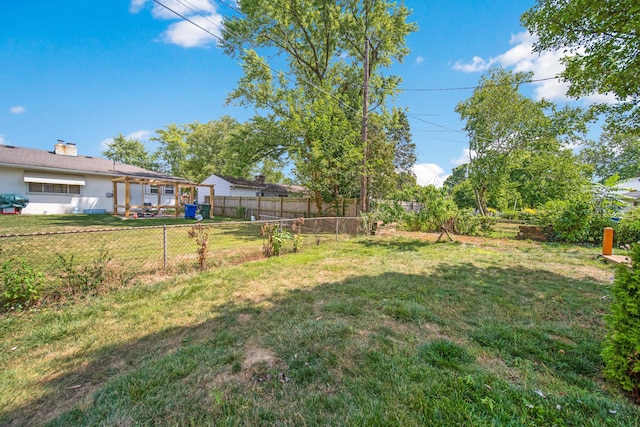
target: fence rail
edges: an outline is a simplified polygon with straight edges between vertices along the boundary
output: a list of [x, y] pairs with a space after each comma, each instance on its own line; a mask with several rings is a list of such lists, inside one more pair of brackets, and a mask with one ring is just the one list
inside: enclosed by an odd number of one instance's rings
[[279, 197], [250, 197], [228, 196], [215, 196], [213, 213], [218, 216], [246, 219], [253, 217], [257, 219], [264, 216], [284, 218], [335, 216], [354, 217], [358, 216], [358, 204], [357, 199], [344, 199], [336, 203], [323, 203], [320, 211], [311, 198]]
[[[198, 242], [188, 234], [197, 224], [207, 236], [206, 267], [229, 265], [262, 257], [265, 238], [261, 233], [265, 224], [277, 224], [279, 228], [287, 230], [292, 236], [298, 235], [297, 245], [319, 244], [324, 241], [348, 238], [362, 233], [360, 218], [331, 217], [327, 218], [286, 219], [280, 218], [262, 221], [252, 221], [211, 223], [195, 222], [183, 225], [164, 225], [141, 227], [123, 227], [104, 229], [11, 234], [0, 235], [0, 266], [13, 257], [25, 260], [33, 270], [42, 272], [48, 278], [54, 280], [68, 274], [71, 269], [86, 269], [108, 260], [109, 271], [130, 277], [166, 271], [183, 271], [198, 267]], [[293, 239], [286, 240], [283, 252], [293, 251]]]

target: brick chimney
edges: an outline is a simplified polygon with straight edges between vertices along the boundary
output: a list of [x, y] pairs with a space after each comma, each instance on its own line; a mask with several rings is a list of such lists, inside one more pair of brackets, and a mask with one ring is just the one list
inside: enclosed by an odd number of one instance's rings
[[77, 157], [77, 147], [75, 143], [68, 142], [66, 147], [65, 154], [65, 155], [70, 156]]
[[58, 140], [54, 147], [54, 153], [57, 155], [61, 155], [68, 156], [77, 157], [77, 147], [75, 143], [69, 143], [65, 144], [63, 140]]
[[265, 184], [265, 176], [261, 174], [257, 175], [256, 174], [255, 181], [260, 184]]

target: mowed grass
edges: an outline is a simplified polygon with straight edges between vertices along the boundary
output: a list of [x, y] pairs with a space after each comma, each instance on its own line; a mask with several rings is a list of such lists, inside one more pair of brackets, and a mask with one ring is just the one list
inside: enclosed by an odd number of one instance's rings
[[298, 253], [122, 289], [69, 306], [0, 317], [0, 424], [101, 425], [435, 425], [465, 425], [470, 426], [519, 425], [631, 426], [639, 423], [640, 410], [603, 380], [600, 352], [613, 269], [598, 262], [593, 249], [491, 239], [459, 238], [455, 243], [435, 244], [435, 236], [415, 235], [375, 237], [325, 244]]

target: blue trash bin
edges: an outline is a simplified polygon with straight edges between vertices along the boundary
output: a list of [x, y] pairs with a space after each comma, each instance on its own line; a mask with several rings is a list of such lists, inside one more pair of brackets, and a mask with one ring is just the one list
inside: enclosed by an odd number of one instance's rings
[[195, 219], [197, 205], [195, 204], [185, 204], [185, 218], [188, 219]]

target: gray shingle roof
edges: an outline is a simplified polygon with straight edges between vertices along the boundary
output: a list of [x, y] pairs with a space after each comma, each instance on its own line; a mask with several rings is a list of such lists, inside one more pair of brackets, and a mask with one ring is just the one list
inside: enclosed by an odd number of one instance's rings
[[28, 148], [16, 147], [9, 145], [0, 145], [0, 166], [23, 168], [31, 170], [39, 170], [56, 171], [68, 173], [78, 173], [104, 175], [115, 177], [126, 176], [163, 180], [178, 180], [187, 182], [187, 180], [166, 174], [148, 170], [138, 167], [115, 162], [104, 158], [78, 155], [74, 156], [60, 155], [50, 151]]
[[238, 178], [229, 176], [222, 176], [218, 176], [233, 185], [238, 186], [269, 191], [273, 193], [279, 193], [285, 195], [292, 193], [304, 193], [308, 191], [305, 188], [300, 186], [271, 183], [262, 183], [242, 178]]

